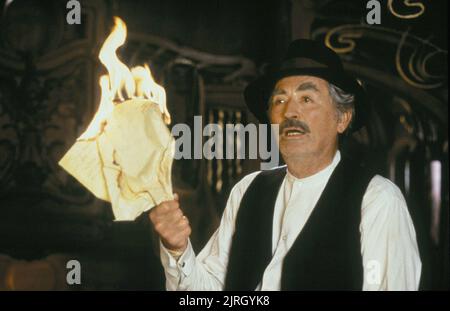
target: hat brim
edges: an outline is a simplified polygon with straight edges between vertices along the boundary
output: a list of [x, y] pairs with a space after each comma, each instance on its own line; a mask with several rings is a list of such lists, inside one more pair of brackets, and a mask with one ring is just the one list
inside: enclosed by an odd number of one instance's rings
[[250, 83], [246, 88], [244, 92], [244, 98], [249, 109], [261, 123], [270, 123], [267, 112], [268, 106], [268, 101], [276, 82], [285, 77], [302, 75], [303, 76], [314, 76], [325, 80], [333, 84], [348, 93], [354, 94], [355, 98], [355, 112], [353, 118], [352, 125], [350, 130], [353, 132], [358, 130], [365, 125], [366, 115], [366, 109], [364, 109], [365, 99], [365, 92], [362, 86], [354, 78], [342, 73], [338, 74], [326, 68], [294, 68], [290, 69], [281, 70], [264, 75]]

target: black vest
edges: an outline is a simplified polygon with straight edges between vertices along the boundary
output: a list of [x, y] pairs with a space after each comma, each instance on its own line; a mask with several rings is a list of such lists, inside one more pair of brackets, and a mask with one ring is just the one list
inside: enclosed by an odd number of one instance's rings
[[[333, 172], [324, 190], [304, 227], [284, 259], [281, 280], [281, 290], [361, 290], [363, 283], [363, 270], [360, 239], [361, 204], [366, 189], [374, 174], [348, 159], [343, 158]], [[265, 171], [257, 175], [246, 191], [241, 201], [236, 220], [235, 230], [232, 241], [224, 290], [255, 290], [262, 279], [263, 274], [272, 257], [272, 230], [275, 201], [286, 173], [286, 167]]]

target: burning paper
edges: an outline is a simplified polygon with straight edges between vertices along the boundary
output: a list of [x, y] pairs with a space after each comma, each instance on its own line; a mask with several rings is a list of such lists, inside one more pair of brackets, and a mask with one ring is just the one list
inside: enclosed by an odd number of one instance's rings
[[166, 107], [166, 97], [164, 89], [154, 81], [148, 66], [138, 66], [130, 70], [117, 58], [116, 49], [125, 43], [126, 35], [126, 24], [116, 16], [114, 29], [105, 41], [98, 57], [108, 70], [108, 76], [100, 77], [101, 96], [100, 105], [93, 119], [85, 131], [58, 163], [98, 198], [111, 202], [114, 214], [116, 220], [133, 220], [143, 212], [164, 201], [172, 199], [171, 170], [174, 153], [174, 140], [166, 124], [170, 124], [170, 116]]

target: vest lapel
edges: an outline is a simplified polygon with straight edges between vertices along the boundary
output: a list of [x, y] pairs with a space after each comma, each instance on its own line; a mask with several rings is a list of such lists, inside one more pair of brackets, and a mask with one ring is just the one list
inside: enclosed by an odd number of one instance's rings
[[239, 208], [236, 220], [235, 231], [231, 248], [227, 276], [225, 284], [225, 290], [255, 290], [258, 284], [261, 280], [265, 269], [269, 263], [272, 257], [272, 237], [273, 215], [275, 203], [283, 180], [286, 174], [286, 166], [272, 170], [264, 171], [259, 174], [255, 178], [242, 198], [240, 207], [245, 206], [253, 206], [253, 208]]

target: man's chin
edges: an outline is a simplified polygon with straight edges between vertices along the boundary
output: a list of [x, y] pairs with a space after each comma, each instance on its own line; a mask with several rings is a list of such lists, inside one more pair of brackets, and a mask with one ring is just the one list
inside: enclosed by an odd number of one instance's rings
[[280, 152], [283, 157], [283, 158], [288, 157], [300, 157], [307, 156], [311, 153], [309, 149], [304, 143], [289, 141], [291, 142], [285, 143], [281, 143], [279, 147], [280, 148]]

